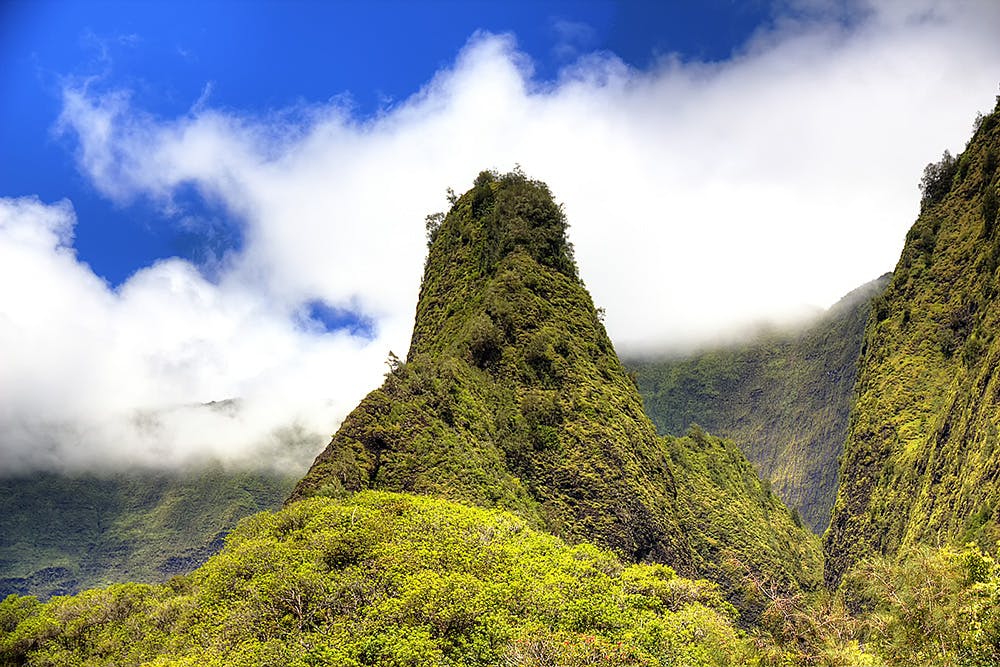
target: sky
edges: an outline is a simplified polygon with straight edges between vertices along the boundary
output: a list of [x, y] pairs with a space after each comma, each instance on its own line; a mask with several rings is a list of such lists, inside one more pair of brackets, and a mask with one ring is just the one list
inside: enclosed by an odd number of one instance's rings
[[1000, 76], [1000, 4], [987, 0], [809, 0], [669, 2], [58, 2], [1, 0], [0, 25], [0, 471], [171, 466], [212, 459], [236, 465], [302, 467], [319, 451], [350, 409], [382, 380], [388, 354], [406, 352], [425, 254], [424, 217], [447, 208], [446, 192], [467, 190], [480, 170], [520, 168], [548, 184], [566, 212], [579, 267], [619, 351], [631, 353], [682, 349], [729, 336], [761, 322], [802, 318], [893, 267], [918, 209], [920, 177], [925, 164], [964, 149], [976, 114], [994, 108]]

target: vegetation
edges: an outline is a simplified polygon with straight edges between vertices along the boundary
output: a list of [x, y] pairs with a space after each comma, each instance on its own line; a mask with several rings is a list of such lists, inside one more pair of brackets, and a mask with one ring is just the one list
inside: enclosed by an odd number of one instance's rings
[[744, 665], [753, 645], [732, 623], [736, 613], [710, 582], [681, 579], [663, 565], [624, 565], [612, 554], [589, 545], [569, 546], [554, 537], [531, 530], [522, 519], [505, 512], [483, 510], [418, 496], [365, 492], [344, 501], [316, 498], [296, 503], [277, 513], [262, 513], [243, 521], [227, 540], [226, 548], [193, 574], [159, 585], [124, 584], [40, 603], [11, 595], [0, 606], [0, 664], [57, 665], [241, 666], [393, 665]]
[[32, 597], [10, 596], [0, 603], [0, 665], [154, 667], [253, 667], [465, 665], [577, 666], [819, 665], [853, 667], [860, 665], [989, 665], [1000, 661], [1000, 567], [976, 547], [913, 550], [896, 562], [878, 558], [862, 561], [839, 591], [781, 593], [769, 579], [744, 571], [748, 584], [765, 606], [758, 625], [748, 632], [735, 626], [736, 613], [715, 583], [681, 578], [665, 565], [623, 563], [615, 554], [584, 543], [574, 546], [529, 528], [523, 519], [503, 511], [479, 509], [423, 496], [364, 491], [344, 500], [313, 498], [244, 519], [227, 539], [225, 549], [196, 571], [163, 584], [119, 584], [41, 603]]
[[[408, 359], [390, 372], [383, 387], [371, 393], [348, 418], [296, 489], [293, 499], [314, 495], [340, 496], [367, 488], [427, 494], [485, 507], [500, 507], [516, 512], [531, 524], [572, 542], [592, 541], [631, 560], [667, 563], [685, 575], [720, 575], [710, 564], [716, 552], [737, 551], [748, 566], [778, 578], [789, 591], [817, 584], [818, 546], [778, 502], [754, 496], [759, 480], [735, 449], [725, 452], [731, 471], [710, 470], [698, 456], [685, 457], [678, 452], [706, 446], [692, 440], [663, 441], [643, 412], [641, 400], [614, 351], [589, 295], [579, 279], [565, 235], [566, 220], [545, 186], [516, 172], [501, 176], [485, 171], [434, 229]], [[813, 555], [799, 567], [784, 567], [793, 558], [810, 549]], [[678, 483], [679, 467], [690, 461], [698, 464], [682, 470], [689, 493]], [[703, 525], [706, 516], [726, 516], [724, 524]], [[762, 508], [746, 515], [738, 512], [745, 504]], [[743, 595], [731, 587], [726, 590], [738, 601]], [[770, 540], [770, 531], [780, 532], [785, 539]], [[696, 476], [720, 473], [702, 483]]]
[[774, 597], [761, 625], [758, 643], [763, 664], [852, 666], [861, 665], [893, 665], [973, 667], [1000, 664], [1000, 571], [995, 561], [972, 544], [959, 548], [914, 547], [891, 559], [876, 557], [861, 560], [844, 579], [841, 589], [791, 597]]
[[943, 154], [941, 160], [936, 163], [931, 163], [926, 166], [919, 187], [922, 195], [921, 200], [922, 206], [928, 206], [940, 202], [950, 190], [953, 181], [959, 169], [959, 161], [946, 150]]
[[886, 275], [851, 292], [804, 330], [769, 330], [744, 343], [700, 350], [684, 356], [651, 357], [626, 360], [626, 367], [634, 373], [646, 410], [661, 433], [682, 434], [694, 424], [735, 442], [764, 478], [772, 482], [775, 493], [817, 534], [825, 530], [836, 493], [838, 459], [843, 447], [859, 355], [871, 301], [887, 285], [890, 275]]
[[877, 302], [868, 325], [840, 476], [841, 482], [825, 544], [827, 582], [834, 586], [853, 565], [870, 556], [892, 557], [915, 545], [973, 542], [995, 554], [1000, 530], [996, 509], [1000, 506], [1000, 378], [995, 370], [1000, 366], [1000, 304], [997, 300], [1000, 235], [995, 233], [996, 195], [999, 187], [1000, 108], [982, 120], [961, 157], [945, 191], [927, 199], [909, 234], [891, 283]]
[[0, 597], [13, 593], [43, 597], [72, 593], [85, 588], [127, 581], [158, 582], [195, 568], [222, 547], [222, 538], [238, 520], [250, 514], [279, 506], [294, 484], [294, 477], [267, 472], [237, 472], [210, 468], [197, 471], [67, 475], [41, 472], [0, 479]]
[[798, 595], [821, 588], [822, 561], [818, 538], [803, 530], [789, 511], [773, 493], [769, 484], [760, 480], [752, 466], [732, 442], [710, 436], [697, 426], [693, 426], [684, 438], [666, 438], [678, 491], [677, 502], [682, 524], [687, 532], [696, 560], [695, 570], [702, 576], [721, 583], [730, 598], [744, 613], [744, 620], [756, 621], [769, 600], [752, 584], [753, 580], [770, 582], [770, 592], [776, 595]]

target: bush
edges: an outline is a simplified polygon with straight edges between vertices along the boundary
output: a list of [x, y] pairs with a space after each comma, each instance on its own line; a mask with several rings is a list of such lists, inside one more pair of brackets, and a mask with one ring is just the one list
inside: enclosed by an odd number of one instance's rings
[[503, 335], [488, 315], [481, 313], [471, 322], [469, 336], [469, 349], [473, 364], [480, 368], [489, 368], [501, 359], [503, 345]]
[[939, 162], [928, 164], [925, 168], [919, 187], [922, 194], [921, 201], [921, 208], [940, 202], [948, 193], [958, 169], [958, 160], [945, 150]]
[[39, 605], [33, 599], [12, 597], [0, 604], [0, 664], [123, 666], [160, 665], [249, 667], [263, 665], [511, 665], [741, 665], [750, 647], [713, 583], [685, 581], [663, 566], [625, 566], [612, 553], [587, 545], [570, 546], [556, 538], [528, 529], [523, 520], [503, 512], [477, 509], [424, 497], [367, 492], [339, 502], [317, 497], [297, 503], [276, 514], [262, 513], [242, 522], [227, 540], [226, 548], [178, 586], [115, 586]]

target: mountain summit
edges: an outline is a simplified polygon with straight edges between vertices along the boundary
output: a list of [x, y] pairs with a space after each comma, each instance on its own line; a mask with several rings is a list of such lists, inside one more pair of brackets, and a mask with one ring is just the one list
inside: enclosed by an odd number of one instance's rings
[[591, 539], [636, 560], [653, 559], [690, 570], [691, 549], [675, 513], [676, 488], [667, 459], [631, 381], [626, 376], [586, 289], [578, 277], [564, 215], [545, 185], [517, 172], [501, 175], [483, 171], [471, 190], [456, 200], [444, 220], [428, 228], [429, 249], [409, 354], [387, 377], [385, 384], [361, 401], [297, 487], [291, 499], [317, 494], [339, 494], [370, 488], [430, 494], [483, 506], [498, 506], [518, 512], [536, 526], [573, 540]]
[[592, 300], [578, 276], [563, 214], [546, 186], [517, 172], [501, 175], [484, 171], [439, 223], [432, 215], [428, 231], [429, 249], [409, 354], [405, 363], [397, 363], [381, 388], [368, 395], [347, 419], [293, 493], [291, 501], [313, 495], [339, 496], [365, 489], [427, 494], [487, 507], [496, 506], [516, 512], [535, 526], [574, 542], [593, 541], [631, 560], [668, 563], [679, 571], [720, 580], [731, 593], [741, 587], [742, 567], [763, 573], [791, 591], [819, 583], [819, 542], [794, 525], [791, 516], [734, 446], [696, 429], [687, 437], [661, 438], [644, 412], [639, 392], [619, 361]]

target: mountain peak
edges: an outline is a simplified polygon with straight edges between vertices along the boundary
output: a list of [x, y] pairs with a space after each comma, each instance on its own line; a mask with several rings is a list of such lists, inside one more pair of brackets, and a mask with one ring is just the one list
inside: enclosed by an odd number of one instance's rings
[[[513, 270], [522, 275], [559, 274], [571, 283], [579, 285], [572, 247], [566, 237], [567, 223], [563, 212], [544, 183], [529, 179], [520, 170], [501, 175], [488, 170], [481, 172], [470, 190], [455, 200], [451, 209], [439, 224], [430, 224], [428, 230], [429, 250], [424, 273], [409, 356], [439, 352], [462, 336], [447, 322], [459, 316], [452, 324], [473, 327], [482, 339], [475, 343], [477, 356], [488, 357], [496, 352], [490, 339], [496, 335], [482, 317], [467, 323], [461, 315], [471, 315], [471, 309], [485, 310], [494, 321], [506, 319], [494, 303], [481, 303], [479, 298], [489, 283]], [[505, 322], [507, 333], [513, 333], [510, 322]]]
[[[744, 560], [793, 588], [812, 580], [818, 559], [806, 558], [807, 566], [787, 566], [790, 543], [803, 553], [819, 555], [815, 540], [794, 526], [789, 512], [767, 493], [751, 467], [735, 448], [711, 438], [660, 439], [645, 412], [636, 386], [624, 370], [591, 299], [578, 275], [566, 234], [566, 219], [545, 185], [518, 172], [502, 175], [483, 171], [470, 191], [456, 199], [446, 218], [429, 228], [430, 249], [416, 312], [412, 341], [405, 363], [396, 363], [382, 387], [369, 394], [346, 419], [289, 500], [316, 495], [341, 496], [364, 489], [415, 493], [516, 512], [531, 524], [572, 542], [591, 541], [614, 550], [628, 560], [665, 562], [683, 573], [701, 572], [725, 581], [732, 574], [715, 566], [727, 557]], [[761, 541], [761, 534], [784, 536]]]
[[622, 368], [591, 299], [577, 275], [564, 214], [546, 185], [516, 171], [502, 175], [486, 171], [479, 174], [472, 188], [456, 200], [444, 220], [429, 229], [430, 244], [408, 358], [388, 375], [384, 386], [369, 395], [347, 419], [296, 490], [293, 499], [314, 494], [337, 495], [366, 488], [424, 493], [484, 506], [498, 506], [516, 511], [535, 525], [571, 539], [592, 539], [634, 559], [649, 557], [685, 567], [690, 561], [690, 550], [674, 512], [675, 489], [666, 454], [642, 408], [641, 399]]

